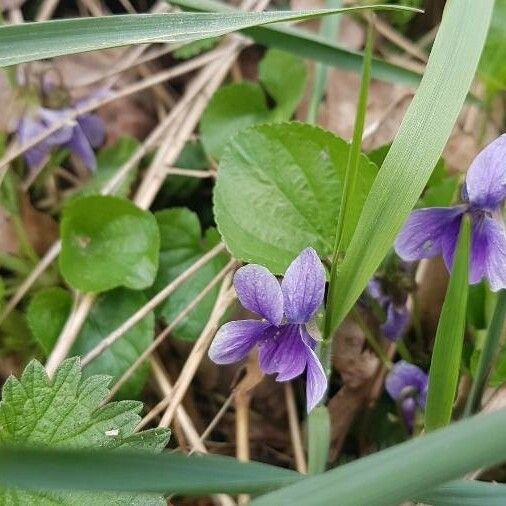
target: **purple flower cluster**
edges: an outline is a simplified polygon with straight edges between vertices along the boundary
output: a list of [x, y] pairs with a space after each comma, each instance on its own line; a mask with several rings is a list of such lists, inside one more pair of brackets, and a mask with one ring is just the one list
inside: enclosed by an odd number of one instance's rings
[[506, 133], [494, 141], [478, 154], [468, 171], [463, 191], [463, 204], [448, 208], [428, 208], [416, 210], [411, 214], [396, 241], [395, 248], [398, 255], [407, 262], [432, 257], [441, 254], [449, 270], [453, 263], [461, 222], [464, 214], [470, 215], [472, 223], [472, 233], [470, 263], [470, 284], [476, 284], [486, 277], [492, 290], [497, 291], [506, 287], [506, 231], [502, 210], [506, 195]]
[[[25, 145], [55, 125], [64, 122], [63, 126], [43, 140], [25, 152], [25, 158], [28, 165], [31, 170], [38, 168], [43, 164], [52, 149], [56, 147], [68, 148], [72, 153], [80, 159], [89, 170], [94, 170], [96, 166], [96, 161], [93, 149], [99, 147], [105, 140], [105, 126], [101, 118], [93, 114], [82, 114], [75, 119], [71, 117], [75, 110], [85, 106], [91, 101], [102, 96], [107, 92], [101, 91], [79, 100], [71, 102], [63, 100], [60, 108], [53, 108], [43, 105], [29, 106], [19, 121], [17, 127], [18, 140], [21, 145]], [[42, 104], [52, 101], [47, 99], [53, 94], [62, 94], [60, 88], [45, 83], [42, 87]]]
[[399, 361], [393, 367], [386, 378], [385, 387], [391, 398], [397, 402], [401, 410], [407, 426], [412, 431], [416, 420], [416, 411], [425, 409], [428, 386], [428, 376], [423, 370], [414, 365], [404, 361]]
[[314, 351], [317, 343], [309, 333], [306, 326], [311, 320], [323, 302], [326, 278], [324, 268], [315, 250], [307, 247], [289, 266], [280, 285], [275, 276], [266, 268], [255, 264], [246, 265], [237, 271], [234, 278], [234, 285], [239, 299], [244, 308], [262, 317], [262, 320], [243, 320], [229, 322], [222, 326], [217, 333], [209, 351], [210, 358], [217, 364], [228, 364], [237, 362], [244, 358], [254, 346], [258, 345], [260, 368], [267, 374], [277, 373], [276, 382], [288, 381], [306, 372], [306, 392], [308, 412], [312, 410], [322, 398], [327, 387], [327, 379], [322, 366]]

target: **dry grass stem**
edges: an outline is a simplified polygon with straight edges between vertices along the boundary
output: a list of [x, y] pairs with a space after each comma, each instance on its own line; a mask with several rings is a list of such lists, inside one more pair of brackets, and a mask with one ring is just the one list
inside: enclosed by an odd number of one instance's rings
[[91, 294], [85, 294], [77, 297], [75, 306], [70, 315], [46, 363], [46, 371], [49, 377], [53, 376], [61, 362], [65, 359], [70, 351], [81, 328], [95, 300], [95, 296]]
[[190, 314], [200, 302], [204, 299], [235, 265], [235, 261], [231, 261], [225, 268], [221, 270], [190, 304], [182, 310], [166, 328], [156, 336], [154, 340], [142, 353], [136, 360], [118, 380], [115, 385], [111, 388], [109, 398], [113, 397], [130, 377], [167, 337], [177, 326], [181, 322]]
[[194, 376], [217, 330], [219, 323], [225, 312], [235, 299], [236, 295], [233, 289], [228, 289], [231, 279], [228, 275], [223, 282], [218, 297], [208, 322], [194, 345], [182, 370], [174, 386], [173, 395], [164, 399], [155, 406], [141, 421], [137, 428], [137, 431], [150, 422], [166, 409], [166, 411], [159, 425], [161, 427], [169, 427], [177, 407], [182, 400], [190, 383]]
[[224, 251], [224, 244], [220, 243], [213, 248], [172, 281], [164, 288], [153, 297], [141, 308], [116, 329], [106, 337], [93, 349], [84, 356], [82, 360], [83, 367], [89, 363], [118, 340], [122, 336], [159, 305], [166, 300], [169, 295], [171, 294], [201, 268], [205, 265], [220, 253]]
[[307, 474], [307, 465], [303, 446], [302, 437], [295, 400], [292, 383], [286, 382], [284, 386], [285, 399], [287, 410], [289, 425], [291, 441], [294, 454], [296, 469], [300, 474]]
[[[198, 434], [197, 430], [194, 426], [192, 421], [183, 406], [179, 406], [176, 411], [176, 417], [183, 431], [191, 446], [193, 452], [204, 454], [208, 453], [206, 448]], [[150, 359], [151, 368], [153, 372], [154, 378], [164, 397], [167, 397], [171, 395], [173, 388], [168, 376], [159, 358], [155, 356]], [[213, 496], [216, 503], [225, 506], [235, 506], [235, 503], [230, 496], [223, 494], [217, 494]]]

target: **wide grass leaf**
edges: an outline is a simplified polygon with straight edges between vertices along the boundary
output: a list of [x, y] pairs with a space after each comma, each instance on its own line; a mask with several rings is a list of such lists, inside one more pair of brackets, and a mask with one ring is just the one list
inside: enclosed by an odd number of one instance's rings
[[[122, 15], [36, 22], [0, 26], [0, 66], [6, 66], [63, 55], [135, 44], [152, 43], [180, 43], [214, 37], [252, 26], [278, 22], [304, 20], [332, 14], [347, 13], [371, 9], [367, 6], [337, 9], [325, 9], [308, 11], [241, 12], [219, 13], [179, 13]], [[403, 9], [399, 6], [375, 5], [375, 9], [388, 10]]]
[[[322, 256], [331, 255], [336, 231], [336, 226], [350, 144], [331, 133], [309, 125], [298, 123], [284, 123], [254, 126], [241, 131], [229, 144], [221, 160], [214, 196], [214, 209], [218, 228], [228, 248], [234, 256], [245, 261], [262, 264], [278, 275], [283, 273], [289, 264], [305, 247], [312, 246]], [[364, 200], [375, 176], [377, 168], [365, 155], [361, 155], [355, 196], [352, 205], [359, 208]]]
[[307, 506], [326, 506], [333, 503], [342, 506], [370, 505], [379, 506], [389, 506], [425, 495], [437, 486], [462, 476], [472, 470], [493, 465], [506, 460], [506, 433], [503, 429], [506, 419], [506, 409], [491, 414], [479, 415], [474, 417], [364, 458], [258, 498], [251, 503], [255, 506], [277, 506], [281, 504], [303, 504]]
[[494, 4], [493, 0], [478, 2], [471, 0], [454, 0], [447, 3], [443, 17], [422, 82], [411, 104], [367, 198], [353, 237], [330, 296], [335, 303], [335, 310], [331, 315], [331, 328], [335, 329], [348, 313], [394, 242], [396, 236], [422, 192], [442, 152], [463, 104], [475, 72], [485, 40]]
[[470, 222], [466, 216], [463, 220], [454, 262], [438, 325], [431, 362], [425, 419], [425, 429], [429, 431], [447, 425], [450, 421], [458, 383], [467, 313], [469, 259], [470, 239]]
[[154, 281], [158, 265], [159, 245], [159, 233], [155, 218], [151, 213], [141, 210], [129, 201], [115, 197], [103, 196], [91, 196], [78, 199], [70, 203], [64, 210], [61, 226], [62, 249], [59, 260], [62, 275], [71, 286], [85, 292], [101, 292], [121, 286], [134, 289], [148, 288]]

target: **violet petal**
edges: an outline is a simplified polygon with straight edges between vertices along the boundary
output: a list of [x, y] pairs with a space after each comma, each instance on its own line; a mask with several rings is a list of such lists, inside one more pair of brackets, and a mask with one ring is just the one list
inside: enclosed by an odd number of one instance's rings
[[466, 183], [467, 191], [471, 204], [478, 207], [491, 210], [496, 209], [506, 197], [506, 133], [489, 144], [476, 156], [469, 169], [466, 178]]
[[57, 123], [64, 121], [66, 124], [48, 136], [46, 140], [47, 144], [51, 146], [60, 146], [71, 140], [73, 133], [73, 129], [75, 124], [74, 120], [69, 119], [69, 110], [58, 110], [54, 109], [40, 108], [38, 114], [48, 128]]
[[243, 307], [261, 316], [274, 325], [279, 325], [283, 317], [283, 297], [279, 282], [269, 270], [262, 266], [254, 264], [249, 264], [237, 270], [234, 277], [234, 286], [238, 297]]
[[395, 250], [400, 257], [406, 261], [413, 261], [433, 257], [441, 253], [442, 247], [441, 241], [443, 233], [450, 223], [463, 214], [465, 210], [465, 206], [458, 206], [450, 208], [429, 208], [419, 209], [412, 212], [395, 242]]
[[105, 139], [106, 132], [105, 125], [103, 121], [99, 116], [91, 114], [85, 114], [78, 117], [77, 121], [82, 129], [92, 147], [96, 148], [102, 145]]
[[241, 320], [226, 323], [219, 329], [209, 349], [208, 355], [212, 361], [218, 364], [228, 364], [237, 362], [243, 359], [255, 345], [259, 342], [266, 330], [270, 327], [269, 323], [264, 322], [257, 320]]
[[316, 252], [313, 248], [306, 248], [299, 255], [290, 265], [287, 270], [281, 284], [281, 288], [283, 293], [285, 314], [289, 322], [298, 324], [307, 323], [316, 312], [323, 302], [326, 280], [324, 267]]
[[322, 399], [327, 389], [327, 378], [324, 370], [313, 348], [314, 341], [305, 330], [303, 326], [301, 326], [301, 333], [304, 337], [303, 340], [306, 347], [306, 361], [307, 365], [306, 370], [306, 396], [307, 412], [309, 413]]
[[485, 217], [483, 225], [483, 232], [487, 238], [486, 273], [491, 289], [493, 292], [506, 288], [506, 230], [503, 222], [493, 218]]
[[267, 374], [271, 374], [278, 373], [275, 381], [288, 381], [302, 374], [306, 366], [306, 347], [302, 340], [298, 325], [290, 324], [277, 328], [272, 326], [264, 335], [264, 339], [260, 346], [260, 352], [259, 356], [260, 364], [260, 368]]
[[[19, 144], [22, 146], [26, 144], [43, 133], [46, 128], [44, 124], [27, 115], [19, 121], [17, 131]], [[40, 166], [49, 153], [49, 147], [45, 141], [42, 141], [31, 148], [25, 151], [24, 156], [29, 168], [32, 170]]]
[[73, 134], [70, 140], [64, 145], [69, 148], [73, 154], [80, 158], [87, 168], [93, 171], [96, 167], [96, 160], [95, 155], [90, 145], [90, 143], [79, 124], [76, 124], [73, 130]]
[[448, 270], [451, 271], [457, 246], [461, 225], [462, 220], [462, 216], [458, 216], [448, 223], [446, 225], [442, 233], [441, 239], [442, 255]]
[[379, 328], [385, 337], [393, 341], [396, 341], [401, 338], [406, 331], [410, 321], [410, 313], [405, 305], [401, 306], [397, 306], [392, 302], [390, 302], [387, 307], [387, 320]]
[[403, 390], [407, 388], [415, 388], [420, 395], [426, 392], [428, 381], [428, 376], [423, 370], [416, 366], [405, 361], [401, 360], [394, 365], [385, 380], [385, 388], [392, 399], [397, 400], [401, 397]]

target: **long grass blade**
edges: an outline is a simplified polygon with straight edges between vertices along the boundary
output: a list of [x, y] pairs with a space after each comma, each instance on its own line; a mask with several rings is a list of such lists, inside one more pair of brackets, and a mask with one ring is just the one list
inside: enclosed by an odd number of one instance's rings
[[[320, 62], [320, 63], [356, 72], [360, 72], [363, 60], [363, 54], [359, 52], [345, 49], [321, 36], [301, 29], [283, 26], [265, 25], [241, 30], [241, 32], [250, 37], [259, 44], [284, 50], [305, 58]], [[373, 58], [371, 72], [373, 78], [389, 82], [400, 83], [415, 87], [419, 85], [421, 79], [421, 75], [403, 67], [378, 58]], [[177, 5], [185, 9], [197, 11], [222, 12], [231, 11], [231, 7], [221, 2], [214, 0], [169, 0], [172, 4]]]
[[419, 497], [435, 487], [459, 477], [472, 470], [493, 465], [506, 460], [506, 433], [503, 429], [506, 422], [506, 409], [493, 413], [481, 414], [445, 428], [369, 456], [319, 475], [307, 479], [261, 497], [252, 502], [253, 506], [278, 506], [282, 504], [303, 504], [307, 506], [326, 506], [333, 503], [342, 506], [373, 505], [378, 506], [388, 506]]
[[445, 426], [450, 422], [459, 376], [465, 328], [468, 293], [468, 283], [470, 236], [470, 224], [468, 216], [463, 219], [454, 263], [449, 282], [437, 329], [429, 376], [429, 385], [425, 415], [425, 430], [430, 431]]
[[[224, 13], [197, 13], [185, 12], [181, 13], [121, 15], [87, 18], [56, 20], [45, 22], [37, 22], [0, 26], [0, 67], [63, 55], [134, 44], [165, 42], [179, 43], [214, 37], [258, 25], [280, 22], [299, 21], [334, 14], [350, 13], [372, 8], [367, 6], [349, 7], [349, 8], [302, 11], [245, 12], [235, 11]], [[373, 9], [392, 10], [395, 6], [385, 6], [375, 5]]]
[[292, 483], [303, 478], [298, 473], [277, 467], [258, 463], [242, 463], [233, 458], [208, 455], [204, 457], [169, 453], [158, 455], [116, 452], [91, 452], [83, 450], [53, 450], [27, 449], [0, 447], [0, 486], [25, 488], [35, 490], [98, 490], [143, 492], [159, 492], [169, 494], [183, 494], [200, 495], [218, 493], [225, 490], [229, 493], [260, 493]]
[[490, 22], [494, 1], [452, 0], [446, 4], [441, 25], [434, 43], [425, 74], [394, 141], [386, 157], [365, 203], [355, 232], [333, 288], [336, 292], [329, 295], [335, 299], [335, 310], [331, 315], [331, 328], [335, 329], [350, 310], [392, 245], [398, 232], [423, 190], [442, 152], [463, 104], [475, 73]]

